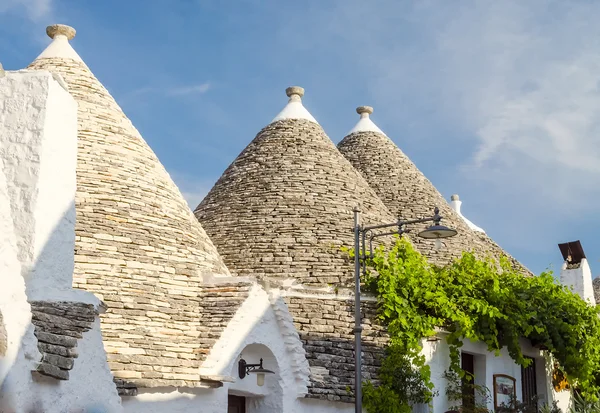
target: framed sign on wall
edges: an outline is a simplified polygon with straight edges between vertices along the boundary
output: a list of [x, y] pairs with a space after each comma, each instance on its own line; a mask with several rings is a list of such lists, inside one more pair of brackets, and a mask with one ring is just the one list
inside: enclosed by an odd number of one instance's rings
[[496, 411], [501, 405], [509, 406], [512, 400], [516, 398], [516, 378], [503, 374], [494, 374], [493, 377], [494, 405]]

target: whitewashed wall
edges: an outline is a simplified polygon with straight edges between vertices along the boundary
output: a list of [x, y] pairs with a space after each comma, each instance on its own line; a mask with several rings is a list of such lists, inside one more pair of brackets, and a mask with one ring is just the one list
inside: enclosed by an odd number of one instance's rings
[[[229, 376], [234, 380], [218, 389], [179, 390], [167, 389], [140, 390], [139, 396], [123, 398], [123, 405], [126, 412], [133, 413], [170, 411], [174, 412], [199, 411], [210, 413], [226, 413], [227, 394], [247, 396], [247, 413], [265, 412], [280, 413], [315, 413], [354, 412], [353, 404], [307, 399], [303, 397], [306, 392], [305, 382], [301, 378], [308, 372], [297, 367], [300, 342], [295, 332], [290, 333], [285, 327], [285, 314], [278, 314], [277, 298], [270, 297], [259, 287], [255, 287], [207, 358], [202, 369], [202, 374]], [[467, 342], [461, 350], [475, 355], [476, 383], [493, 390], [493, 374], [506, 374], [516, 378], [517, 398], [521, 399], [521, 367], [512, 360], [505, 350], [498, 356], [488, 352], [484, 344]], [[439, 394], [433, 401], [433, 412], [445, 412], [450, 406], [445, 393], [447, 384], [443, 373], [449, 369], [449, 349], [444, 340], [434, 342], [424, 341], [424, 353], [432, 370], [432, 380]], [[241, 356], [249, 363], [256, 363], [262, 356], [265, 368], [274, 370], [276, 374], [268, 376], [264, 387], [257, 387], [255, 375], [251, 375], [242, 380], [237, 376], [237, 362]], [[545, 371], [545, 362], [538, 350], [533, 348], [523, 341], [522, 346], [525, 355], [536, 358], [538, 385], [538, 395], [549, 401], [555, 397]], [[493, 394], [487, 407], [493, 409]], [[419, 411], [430, 411], [427, 407], [421, 405]]]
[[596, 305], [594, 294], [591, 269], [587, 260], [588, 259], [583, 258], [578, 268], [568, 269], [566, 263], [563, 264], [560, 274], [560, 282], [564, 285], [568, 286], [577, 294], [592, 305]]
[[[493, 410], [493, 375], [498, 374], [506, 374], [516, 379], [516, 387], [517, 399], [521, 400], [521, 367], [512, 360], [507, 351], [503, 349], [497, 357], [494, 353], [488, 352], [486, 346], [482, 343], [476, 343], [467, 340], [460, 350], [474, 355], [475, 363], [475, 384], [487, 387], [490, 391], [490, 399], [487, 407]], [[445, 394], [446, 388], [446, 381], [443, 373], [449, 369], [449, 348], [443, 339], [436, 342], [425, 342], [423, 351], [431, 368], [432, 380], [439, 394], [433, 401], [433, 412], [444, 412], [451, 407]], [[524, 339], [521, 343], [523, 354], [536, 359], [537, 392], [539, 397], [547, 402], [551, 402], [555, 396], [548, 377], [545, 360], [539, 350], [531, 347]]]
[[[247, 413], [317, 413], [354, 412], [353, 404], [304, 399], [309, 371], [300, 340], [280, 298], [275, 294], [268, 295], [261, 287], [257, 286], [252, 289], [249, 297], [239, 310], [220, 339], [215, 345], [205, 361], [202, 370], [202, 374], [230, 376], [234, 381], [218, 389], [140, 389], [137, 397], [123, 397], [123, 408], [127, 413], [157, 412], [179, 412], [198, 411], [209, 413], [226, 413], [228, 394], [247, 396]], [[275, 371], [275, 375], [266, 375], [264, 387], [258, 387], [255, 374], [251, 374], [242, 380], [238, 376], [238, 362], [241, 356], [249, 363], [257, 363], [262, 356], [264, 368]]]
[[83, 302], [99, 305], [99, 301], [91, 294], [71, 289], [74, 259], [75, 189], [75, 173], [77, 149], [77, 107], [75, 101], [64, 88], [61, 80], [46, 72], [23, 71], [6, 73], [0, 80], [0, 267], [3, 286], [0, 290], [0, 309], [4, 316], [8, 339], [7, 355], [0, 360], [0, 379], [2, 383], [0, 394], [0, 409], [3, 413], [84, 411], [89, 412], [121, 412], [120, 401], [113, 383], [102, 344], [98, 319], [92, 329], [78, 342], [79, 355], [67, 381], [31, 376], [42, 356], [37, 348], [28, 300], [59, 300]]

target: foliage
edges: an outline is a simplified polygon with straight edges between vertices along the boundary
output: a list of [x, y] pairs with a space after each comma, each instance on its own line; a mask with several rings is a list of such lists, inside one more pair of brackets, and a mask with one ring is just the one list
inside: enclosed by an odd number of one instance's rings
[[573, 399], [573, 406], [569, 413], [600, 413], [600, 401], [598, 401], [598, 397], [596, 400], [589, 400], [581, 395], [579, 392], [575, 392]]
[[408, 413], [411, 404], [431, 402], [433, 392], [429, 368], [421, 351], [423, 339], [434, 335], [441, 329], [450, 348], [450, 369], [462, 379], [465, 374], [460, 367], [460, 348], [464, 339], [485, 343], [489, 351], [497, 353], [504, 347], [516, 363], [525, 366], [530, 362], [521, 352], [521, 339], [527, 339], [534, 345], [547, 350], [558, 364], [571, 385], [577, 387], [586, 399], [594, 399], [600, 388], [600, 322], [597, 309], [589, 305], [577, 295], [555, 281], [550, 272], [534, 277], [526, 277], [514, 270], [507, 261], [480, 260], [470, 253], [463, 253], [462, 257], [446, 267], [430, 266], [424, 257], [418, 253], [406, 239], [402, 238], [388, 252], [380, 248], [368, 259], [368, 270], [364, 282], [367, 289], [378, 297], [379, 319], [387, 328], [390, 338], [389, 347], [380, 371], [378, 385], [366, 382], [364, 392], [364, 405], [370, 413]]
[[447, 383], [446, 392], [447, 399], [450, 403], [450, 411], [461, 411], [461, 413], [488, 413], [487, 405], [491, 398], [491, 391], [485, 386], [478, 385], [474, 383], [474, 377], [465, 372], [462, 378], [456, 371], [446, 371], [444, 377]]

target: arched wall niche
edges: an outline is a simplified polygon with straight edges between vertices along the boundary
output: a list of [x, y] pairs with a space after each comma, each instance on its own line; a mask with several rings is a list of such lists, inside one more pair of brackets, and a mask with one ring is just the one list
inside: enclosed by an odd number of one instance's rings
[[[246, 403], [247, 413], [272, 412], [282, 411], [283, 407], [283, 389], [281, 384], [281, 380], [279, 364], [276, 357], [273, 353], [266, 345], [258, 343], [254, 343], [246, 346], [238, 355], [234, 360], [233, 366], [231, 368], [231, 375], [235, 381], [229, 385], [228, 394], [246, 397], [247, 405]], [[257, 375], [253, 373], [249, 373], [244, 379], [239, 378], [239, 362], [242, 358], [249, 364], [254, 364], [259, 363], [261, 358], [263, 359], [263, 368], [275, 372], [272, 374], [266, 374], [263, 387], [257, 384]]]

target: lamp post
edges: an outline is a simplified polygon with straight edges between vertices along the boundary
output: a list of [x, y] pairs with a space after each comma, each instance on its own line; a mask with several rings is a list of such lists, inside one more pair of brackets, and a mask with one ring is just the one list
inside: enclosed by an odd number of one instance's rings
[[[360, 221], [360, 208], [354, 207], [354, 241], [355, 263], [355, 326], [354, 330], [355, 338], [355, 413], [362, 413], [362, 346], [361, 339], [362, 327], [361, 323], [360, 290], [360, 283], [361, 269], [366, 274], [366, 243], [369, 242], [369, 249], [371, 256], [373, 251], [372, 246], [374, 239], [379, 237], [396, 234], [401, 235], [406, 232], [405, 226], [409, 225], [428, 222], [433, 222], [433, 224], [418, 233], [419, 238], [432, 239], [436, 240], [436, 246], [440, 239], [451, 237], [457, 235], [457, 231], [440, 224], [442, 217], [439, 213], [439, 208], [434, 207], [434, 215], [430, 217], [411, 220], [403, 220], [399, 219], [394, 223], [369, 226], [361, 226]], [[380, 232], [376, 231], [395, 227], [394, 231]]]

